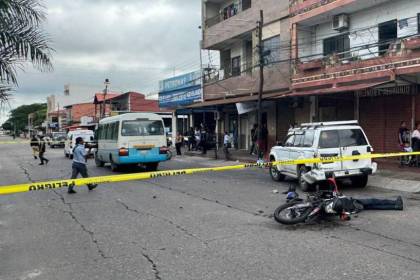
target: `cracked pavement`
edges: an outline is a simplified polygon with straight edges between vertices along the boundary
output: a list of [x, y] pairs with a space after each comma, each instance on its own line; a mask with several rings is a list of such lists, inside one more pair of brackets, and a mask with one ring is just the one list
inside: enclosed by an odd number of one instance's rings
[[[0, 279], [182, 279], [413, 279], [417, 279], [420, 274], [420, 196], [409, 194], [403, 195], [407, 208], [404, 212], [384, 211], [363, 212], [349, 222], [327, 221], [312, 225], [284, 226], [277, 224], [272, 218], [272, 213], [282, 200], [284, 195], [272, 193], [273, 188], [283, 192], [293, 182], [279, 183], [271, 181], [266, 169], [199, 174], [188, 176], [159, 178], [148, 181], [137, 181], [100, 185], [95, 191], [88, 191], [86, 187], [77, 188], [77, 195], [68, 195], [65, 189], [12, 195], [0, 197]], [[41, 166], [32, 158], [29, 145], [19, 144], [0, 144], [0, 185], [69, 177], [71, 162], [64, 157], [62, 149], [48, 150], [46, 156], [51, 160], [48, 166]], [[186, 157], [176, 158], [161, 165], [160, 170], [222, 165], [228, 162]], [[369, 187], [365, 190], [343, 189], [344, 194], [354, 196], [374, 196], [391, 197], [398, 194], [391, 191]], [[97, 168], [89, 161], [90, 176], [111, 175], [109, 167]]]

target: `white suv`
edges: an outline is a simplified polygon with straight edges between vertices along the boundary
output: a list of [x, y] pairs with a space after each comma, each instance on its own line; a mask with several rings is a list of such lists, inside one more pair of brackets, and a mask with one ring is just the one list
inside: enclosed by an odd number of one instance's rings
[[[271, 149], [270, 156], [270, 161], [292, 160], [319, 157], [348, 156], [367, 154], [372, 153], [372, 148], [362, 128], [359, 126], [357, 121], [342, 121], [338, 122], [307, 123], [295, 128], [290, 129], [283, 145], [276, 146]], [[376, 172], [377, 168], [377, 164], [370, 159], [313, 164], [291, 165], [275, 165], [270, 168], [270, 174], [273, 180], [278, 181], [283, 181], [286, 175], [298, 179], [300, 187], [304, 191], [309, 191], [318, 182], [333, 176], [340, 179], [349, 178], [354, 186], [362, 188], [366, 186], [368, 181], [368, 176]]]

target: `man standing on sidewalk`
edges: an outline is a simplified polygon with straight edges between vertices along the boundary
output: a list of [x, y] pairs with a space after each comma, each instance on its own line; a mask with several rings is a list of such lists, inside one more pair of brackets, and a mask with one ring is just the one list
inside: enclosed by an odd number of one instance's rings
[[258, 126], [257, 124], [254, 124], [252, 129], [251, 130], [251, 144], [250, 153], [251, 155], [255, 155], [256, 145], [258, 134], [258, 130], [257, 132]]
[[[76, 137], [76, 146], [73, 150], [73, 154], [72, 173], [71, 179], [76, 179], [79, 173], [81, 174], [83, 178], [86, 178], [90, 176], [88, 176], [87, 167], [87, 158], [90, 152], [89, 150], [89, 153], [86, 152], [83, 138], [82, 137], [78, 137], [77, 139]], [[76, 192], [73, 188], [73, 186], [69, 186], [68, 191], [69, 194], [75, 194]], [[88, 190], [92, 190], [98, 186], [95, 184], [88, 184]]]

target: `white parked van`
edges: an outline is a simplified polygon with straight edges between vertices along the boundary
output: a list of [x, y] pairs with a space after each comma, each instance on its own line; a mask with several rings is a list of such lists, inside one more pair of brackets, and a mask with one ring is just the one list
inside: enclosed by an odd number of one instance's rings
[[[71, 160], [73, 157], [73, 150], [76, 144], [76, 140], [78, 137], [82, 137], [85, 143], [88, 144], [92, 143], [95, 141], [94, 136], [94, 132], [90, 130], [76, 129], [78, 130], [71, 131], [67, 134], [67, 138], [65, 142], [64, 151], [65, 156], [70, 158]], [[92, 155], [95, 151], [94, 149], [93, 149], [89, 151], [91, 152]], [[86, 149], [87, 152], [90, 149]]]
[[149, 171], [153, 171], [157, 169], [159, 162], [168, 160], [172, 157], [167, 144], [163, 120], [161, 116], [153, 113], [129, 113], [103, 119], [99, 123], [99, 127], [97, 132], [98, 144], [98, 148], [95, 157], [95, 162], [98, 167], [102, 167], [106, 163], [110, 163], [113, 171], [117, 170], [121, 166], [125, 166], [143, 164]]

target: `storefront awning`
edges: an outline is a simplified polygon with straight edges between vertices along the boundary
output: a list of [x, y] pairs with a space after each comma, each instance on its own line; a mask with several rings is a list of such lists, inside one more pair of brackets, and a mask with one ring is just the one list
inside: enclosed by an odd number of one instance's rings
[[[237, 97], [222, 99], [210, 100], [186, 106], [186, 108], [198, 108], [212, 106], [220, 105], [233, 104], [245, 102], [258, 100], [258, 94], [253, 94], [255, 95], [250, 95]], [[278, 97], [284, 95], [280, 95], [278, 94], [280, 93], [277, 92], [273, 93], [268, 93], [263, 95], [263, 100], [272, 99], [277, 96]]]
[[377, 83], [379, 82], [375, 83], [366, 83], [348, 86], [342, 86], [333, 88], [309, 90], [306, 90], [302, 92], [293, 92], [289, 94], [286, 94], [272, 98], [273, 99], [277, 99], [291, 97], [295, 97], [308, 96], [315, 95], [332, 94], [339, 93], [356, 91], [371, 88], [382, 85], [383, 85], [389, 82], [383, 82]]
[[215, 107], [208, 107], [204, 108], [191, 108], [177, 109], [176, 112], [177, 115], [185, 115], [195, 113], [201, 113], [216, 112], [217, 110], [217, 108]]

